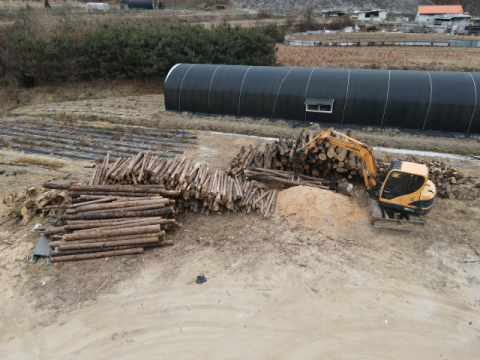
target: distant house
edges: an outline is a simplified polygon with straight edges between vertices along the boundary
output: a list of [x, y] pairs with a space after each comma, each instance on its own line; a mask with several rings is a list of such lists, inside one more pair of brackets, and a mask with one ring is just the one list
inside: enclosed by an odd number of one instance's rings
[[427, 5], [425, 6], [418, 6], [418, 10], [415, 21], [418, 24], [424, 26], [445, 28], [455, 26], [463, 27], [470, 24], [471, 15], [465, 15], [461, 5]]
[[358, 17], [357, 18], [358, 20], [364, 22], [364, 21], [385, 22], [386, 20], [388, 15], [388, 11], [385, 9], [376, 9], [372, 10], [362, 11], [357, 11], [355, 12]]
[[341, 10], [322, 10], [320, 14], [321, 18], [333, 18], [340, 17], [346, 14], [346, 12]]

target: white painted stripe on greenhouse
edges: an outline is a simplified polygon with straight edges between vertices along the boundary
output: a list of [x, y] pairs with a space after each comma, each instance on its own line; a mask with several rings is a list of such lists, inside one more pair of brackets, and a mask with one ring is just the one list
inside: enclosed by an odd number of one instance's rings
[[180, 113], [181, 109], [181, 93], [184, 80], [186, 76], [189, 71], [195, 64], [192, 64], [187, 70], [184, 75], [182, 79], [182, 80], [179, 91], [179, 110], [178, 110]]
[[277, 99], [282, 86], [284, 81], [288, 75], [294, 68], [292, 67], [287, 73], [282, 80], [282, 81], [277, 92], [273, 107], [271, 118], [273, 118], [274, 113]]
[[250, 66], [245, 73], [242, 81], [240, 90], [239, 95], [239, 99], [238, 110], [237, 115], [240, 116], [240, 109], [241, 99], [241, 95], [243, 87], [244, 81], [248, 72], [252, 66]]
[[[307, 84], [305, 94], [305, 98], [304, 102], [306, 101], [307, 97], [307, 95], [309, 87], [310, 80], [315, 69], [316, 68], [313, 68], [310, 74]], [[307, 111], [305, 111], [305, 121], [306, 123], [306, 119]]]
[[164, 83], [165, 85], [170, 75], [177, 66], [182, 65], [179, 63], [175, 65], [174, 65], [168, 73], [165, 79], [165, 81]]
[[207, 108], [209, 112], [210, 110], [210, 92], [214, 77], [217, 71], [221, 65], [219, 65], [215, 70], [212, 76], [209, 87], [208, 94], [208, 101]]
[[423, 131], [424, 131], [426, 124], [427, 119], [429, 114], [430, 106], [431, 108], [432, 98], [432, 91], [433, 93], [432, 85], [432, 81], [431, 76], [429, 72], [430, 71], [426, 71], [429, 77], [430, 83], [430, 99], [429, 104], [426, 115], [422, 130]]
[[383, 114], [381, 123], [381, 127], [383, 127], [384, 119], [386, 112], [388, 102], [389, 94], [390, 85], [391, 75], [391, 70], [389, 70], [388, 85], [387, 89], [386, 100]]
[[472, 74], [470, 72], [469, 74], [471, 77], [474, 85], [475, 93], [475, 101], [474, 108], [467, 132], [467, 134], [469, 133], [476, 109], [477, 105], [477, 90], [476, 83]]
[[342, 120], [341, 125], [343, 125], [344, 118], [347, 104], [348, 99], [348, 95], [350, 79], [350, 69], [348, 69], [348, 79], [346, 93], [345, 99], [345, 103], [343, 111]]

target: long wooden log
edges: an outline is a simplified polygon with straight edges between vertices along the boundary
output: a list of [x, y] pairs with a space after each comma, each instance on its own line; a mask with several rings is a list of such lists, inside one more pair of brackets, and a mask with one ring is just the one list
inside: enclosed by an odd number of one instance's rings
[[78, 240], [90, 238], [99, 238], [108, 237], [129, 235], [133, 235], [147, 233], [154, 233], [160, 231], [160, 225], [150, 225], [148, 226], [136, 226], [128, 228], [121, 229], [109, 230], [95, 229], [89, 232], [81, 233], [66, 234], [63, 236], [63, 240], [66, 241]]
[[171, 206], [170, 204], [160, 203], [153, 203], [146, 205], [134, 206], [130, 206], [119, 208], [108, 209], [100, 210], [94, 210], [83, 212], [80, 213], [82, 214], [92, 214], [115, 213], [119, 213], [135, 211], [144, 211], [149, 210], [160, 209], [165, 208]]
[[115, 240], [106, 242], [96, 242], [76, 244], [69, 244], [59, 245], [59, 250], [75, 250], [92, 248], [109, 247], [119, 246], [134, 245], [140, 246], [147, 243], [155, 243], [159, 242], [158, 237], [153, 237], [149, 238], [143, 238], [131, 240], [118, 240], [120, 241]]
[[130, 175], [133, 169], [143, 157], [145, 153], [141, 152], [135, 156], [129, 164], [126, 169], [126, 175]]
[[152, 233], [138, 234], [119, 236], [112, 237], [94, 238], [90, 238], [78, 240], [65, 241], [63, 240], [56, 240], [49, 243], [49, 247], [53, 248], [58, 247], [61, 245], [70, 244], [90, 243], [99, 242], [119, 241], [134, 240], [145, 238], [151, 238], [155, 237], [159, 239], [159, 240], [163, 240], [165, 236], [165, 232], [163, 230], [158, 233]]
[[137, 219], [118, 222], [97, 223], [94, 221], [86, 221], [82, 223], [69, 225], [64, 225], [63, 228], [66, 231], [72, 231], [89, 229], [96, 228], [107, 228], [127, 225], [136, 224], [148, 225], [163, 224], [175, 224], [177, 223], [175, 219], [165, 219], [158, 217], [152, 218], [154, 217], [148, 218]]
[[150, 200], [146, 200], [126, 201], [105, 203], [80, 206], [74, 209], [67, 210], [67, 213], [78, 212], [95, 211], [107, 209], [112, 209], [129, 207], [145, 205], [158, 204], [166, 204], [164, 205], [171, 204], [172, 199], [165, 198]]
[[67, 225], [88, 224], [106, 224], [123, 222], [128, 221], [147, 219], [158, 219], [163, 218], [160, 216], [156, 216], [158, 217], [136, 217], [120, 218], [106, 219], [84, 220], [69, 220], [63, 221]]
[[68, 208], [76, 208], [82, 206], [90, 205], [95, 204], [110, 202], [114, 201], [118, 199], [118, 197], [102, 197], [104, 198], [97, 199], [90, 201], [86, 201], [86, 202], [69, 205], [65, 206]]
[[105, 191], [107, 192], [95, 191], [72, 191], [70, 194], [73, 198], [82, 196], [82, 195], [105, 196], [109, 197], [113, 196], [126, 197], [158, 197], [159, 195], [166, 196], [178, 196], [180, 191], [164, 190], [160, 191], [155, 191], [151, 192], [147, 191], [143, 192], [113, 192]]
[[91, 214], [82, 214], [64, 215], [60, 216], [60, 220], [85, 220], [108, 219], [136, 217], [162, 216], [169, 215], [173, 213], [172, 207], [165, 207], [167, 208], [151, 210], [143, 211], [115, 212], [111, 213]]
[[75, 191], [88, 191], [111, 192], [127, 192], [134, 193], [157, 192], [164, 191], [165, 187], [162, 185], [143, 185], [139, 186], [127, 185], [75, 185], [63, 184], [47, 183], [43, 183], [43, 188], [53, 189]]
[[53, 262], [70, 261], [74, 261], [90, 259], [109, 257], [118, 256], [132, 255], [137, 254], [142, 254], [144, 251], [143, 247], [138, 247], [140, 248], [135, 248], [123, 250], [110, 251], [94, 253], [75, 255], [56, 257], [52, 257], [51, 260]]
[[[122, 250], [134, 248], [138, 248], [138, 245], [131, 245], [129, 246], [123, 246], [95, 248], [83, 249], [79, 250], [75, 250], [57, 251], [50, 254], [51, 257], [58, 257], [72, 255], [101, 252], [109, 251]], [[167, 246], [173, 246], [173, 240], [164, 240], [157, 243], [151, 243], [141, 245], [145, 249], [149, 248], [153, 248]]]

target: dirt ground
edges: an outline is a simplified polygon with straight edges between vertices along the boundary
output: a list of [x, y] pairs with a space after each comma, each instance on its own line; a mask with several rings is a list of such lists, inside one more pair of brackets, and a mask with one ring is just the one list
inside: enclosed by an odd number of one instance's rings
[[[24, 227], [9, 221], [0, 228], [0, 359], [95, 359], [160, 357], [165, 358], [257, 358], [402, 359], [475, 358], [480, 348], [480, 237], [480, 202], [477, 196], [462, 201], [440, 199], [427, 217], [425, 233], [399, 231], [372, 228], [365, 211], [363, 186], [359, 185], [353, 198], [342, 197], [335, 210], [329, 202], [319, 215], [303, 208], [313, 205], [299, 196], [292, 201], [292, 214], [284, 206], [270, 219], [262, 220], [255, 215], [215, 214], [208, 217], [190, 214], [179, 217], [184, 227], [167, 235], [176, 245], [147, 251], [143, 255], [47, 265], [43, 259], [32, 265], [26, 260], [39, 235], [31, 230], [37, 221], [33, 221]], [[3, 149], [0, 154], [1, 181], [0, 196], [52, 179], [58, 182], [86, 181], [91, 172], [91, 163], [60, 160], [64, 167], [57, 169], [34, 166], [3, 165], [23, 155]], [[187, 150], [188, 157], [208, 161], [212, 166], [222, 168], [241, 146], [260, 141], [244, 136], [199, 136], [194, 147]], [[351, 214], [340, 222], [328, 215], [344, 208]], [[196, 275], [207, 275], [207, 283], [195, 284]], [[471, 175], [480, 176], [479, 167], [467, 167]], [[0, 204], [0, 216], [8, 211], [4, 204]], [[118, 127], [122, 125], [101, 123], [102, 127]], [[321, 208], [321, 198], [312, 204]], [[47, 219], [34, 219], [44, 224]], [[62, 176], [72, 173], [66, 181]]]

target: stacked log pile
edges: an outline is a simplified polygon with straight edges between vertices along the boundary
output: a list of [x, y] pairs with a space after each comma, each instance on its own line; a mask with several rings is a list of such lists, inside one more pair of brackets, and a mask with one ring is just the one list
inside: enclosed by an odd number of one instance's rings
[[[244, 146], [230, 164], [227, 173], [234, 176], [245, 175], [247, 179], [253, 179], [287, 184], [288, 172], [292, 172], [293, 156], [296, 150], [301, 148], [317, 135], [311, 131], [302, 130], [295, 140], [281, 138], [273, 143], [266, 143], [262, 152], [260, 141], [255, 147], [251, 146], [247, 150]], [[350, 181], [357, 180], [363, 180], [362, 161], [355, 153], [333, 145], [327, 141], [321, 145], [317, 145], [309, 151], [303, 164], [300, 178], [304, 185], [315, 186], [329, 185], [332, 181], [344, 178]], [[470, 184], [479, 189], [480, 185], [475, 183], [475, 179], [469, 176], [465, 176], [453, 166], [446, 164], [439, 159], [426, 161], [419, 160], [413, 156], [408, 157], [384, 159], [376, 158], [377, 175], [382, 181], [390, 169], [390, 163], [395, 160], [401, 160], [424, 164], [429, 168], [429, 179], [435, 183], [439, 197], [444, 198], [455, 199], [456, 186], [463, 184]], [[310, 184], [304, 180], [310, 179]]]
[[[193, 212], [200, 212], [207, 215], [211, 212], [232, 211], [240, 211], [246, 213], [254, 212], [268, 218], [275, 208], [276, 190], [268, 191], [265, 185], [256, 181], [250, 181], [229, 174], [225, 171], [218, 170], [210, 171], [207, 164], [194, 162], [184, 157], [178, 157], [171, 159], [165, 159], [150, 155], [148, 152], [141, 152], [137, 155], [126, 159], [120, 159], [109, 165], [108, 154], [102, 164], [97, 166], [88, 186], [114, 186], [127, 184], [133, 188], [147, 188], [151, 186], [162, 186], [165, 192], [169, 191], [168, 195], [175, 197], [176, 205], [173, 210], [175, 214], [181, 213], [189, 209]], [[76, 197], [82, 195], [96, 195], [84, 187], [78, 188], [71, 196]], [[105, 190], [101, 195], [107, 196], [112, 194]]]
[[46, 207], [52, 209], [61, 208], [65, 210], [65, 214], [58, 217], [63, 226], [42, 229], [45, 235], [57, 237], [48, 245], [55, 250], [51, 255], [51, 262], [82, 260], [105, 257], [130, 255], [143, 253], [145, 248], [173, 245], [173, 242], [165, 239], [165, 230], [177, 228], [182, 225], [175, 220], [165, 218], [172, 214], [175, 200], [168, 197], [176, 196], [177, 192], [165, 190], [163, 186], [122, 186], [88, 185], [68, 185], [45, 183], [44, 188], [69, 191], [76, 201], [69, 205], [51, 205]]
[[[293, 162], [293, 157], [297, 149], [299, 149], [303, 147], [318, 134], [311, 131], [302, 130], [295, 140], [281, 138], [273, 143], [266, 143], [262, 151], [260, 140], [255, 147], [252, 146], [248, 149], [242, 148], [238, 155], [232, 160], [228, 169], [227, 173], [234, 176], [245, 174], [245, 171], [256, 169], [274, 170], [292, 172]], [[306, 176], [331, 180], [338, 180], [342, 178], [346, 178], [350, 180], [363, 178], [362, 165], [362, 160], [358, 158], [356, 154], [345, 149], [336, 146], [327, 141], [320, 145], [318, 144], [309, 151], [302, 166], [301, 174]]]
[[59, 190], [51, 190], [45, 191], [45, 189], [29, 188], [20, 193], [9, 193], [2, 201], [8, 206], [12, 208], [8, 215], [20, 221], [22, 225], [27, 225], [31, 219], [33, 219], [40, 212], [41, 217], [45, 217], [49, 211], [48, 205], [52, 204], [55, 205], [59, 205], [63, 204], [67, 194], [65, 191]]

